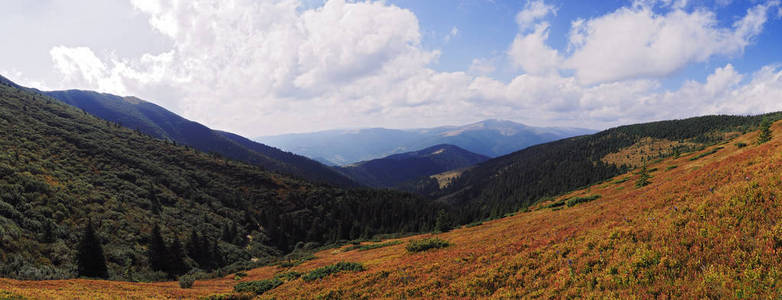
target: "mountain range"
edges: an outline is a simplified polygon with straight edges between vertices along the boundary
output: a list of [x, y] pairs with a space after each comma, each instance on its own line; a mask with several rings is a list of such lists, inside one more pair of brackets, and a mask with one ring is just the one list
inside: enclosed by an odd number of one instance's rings
[[379, 158], [394, 154], [415, 151], [436, 145], [445, 144], [455, 145], [468, 151], [490, 157], [496, 157], [520, 150], [529, 146], [573, 136], [594, 133], [594, 130], [577, 128], [535, 127], [504, 120], [485, 120], [480, 122], [459, 126], [447, 126], [417, 129], [396, 129], [374, 128], [343, 130], [332, 130], [316, 132], [257, 137], [256, 141], [309, 157], [326, 164], [343, 165]]
[[319, 182], [324, 182], [340, 186], [355, 186], [354, 182], [330, 168], [308, 158], [261, 144], [231, 133], [211, 129], [201, 124], [186, 119], [158, 105], [133, 97], [124, 97], [110, 94], [79, 90], [66, 90], [64, 91], [47, 91], [42, 93], [83, 110], [102, 119], [136, 130], [156, 138], [173, 141], [180, 144], [187, 145], [203, 152], [216, 153], [226, 157], [260, 166], [272, 171], [280, 172]]
[[488, 157], [468, 151], [453, 145], [442, 144], [416, 151], [391, 155], [383, 158], [360, 162], [337, 168], [341, 172], [359, 183], [372, 187], [394, 187], [400, 184], [423, 177], [436, 174], [450, 170], [459, 169], [477, 164], [486, 161]]

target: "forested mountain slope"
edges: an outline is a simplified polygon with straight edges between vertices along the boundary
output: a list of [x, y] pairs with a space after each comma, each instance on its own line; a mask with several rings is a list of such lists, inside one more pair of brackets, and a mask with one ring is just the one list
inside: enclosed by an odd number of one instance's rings
[[453, 145], [442, 144], [416, 151], [391, 155], [383, 158], [357, 163], [337, 168], [352, 179], [364, 185], [375, 187], [394, 187], [402, 183], [450, 170], [467, 167], [488, 160], [488, 157], [468, 151]]
[[88, 220], [93, 223], [106, 255], [111, 279], [161, 279], [181, 271], [163, 270], [162, 276], [151, 263], [150, 247], [155, 239], [153, 228], [159, 226], [165, 244], [180, 253], [172, 257], [184, 260], [185, 268], [216, 269], [230, 264], [248, 262], [252, 257], [262, 261], [292, 250], [297, 243], [312, 242], [321, 244], [380, 233], [428, 231], [434, 224], [434, 219], [441, 206], [408, 194], [387, 191], [347, 190], [307, 182], [264, 170], [259, 167], [200, 152], [190, 147], [154, 138], [100, 119], [52, 98], [13, 85], [2, 79], [0, 85], [0, 277], [35, 279], [74, 277], [76, 249]]
[[308, 158], [254, 142], [234, 134], [213, 130], [201, 124], [186, 119], [155, 104], [133, 97], [124, 97], [90, 91], [74, 90], [42, 92], [47, 95], [79, 108], [98, 117], [161, 139], [169, 140], [192, 147], [203, 152], [214, 152], [229, 158], [261, 166], [267, 169], [293, 175], [313, 181], [330, 183], [341, 186], [355, 186], [353, 182], [330, 168]]
[[[577, 188], [594, 184], [623, 173], [642, 164], [640, 160], [651, 161], [659, 158], [676, 155], [729, 139], [741, 133], [755, 128], [764, 118], [779, 119], [782, 114], [774, 113], [760, 116], [708, 116], [623, 126], [603, 131], [592, 135], [580, 136], [534, 146], [480, 164], [457, 177], [450, 186], [442, 190], [430, 190], [435, 184], [419, 184], [419, 187], [429, 188], [428, 192], [434, 197], [439, 197], [441, 201], [453, 204], [462, 210], [461, 223], [486, 217], [497, 216], [529, 206], [544, 197], [554, 196]], [[657, 141], [651, 148], [642, 148], [637, 145], [646, 143], [650, 139]], [[619, 158], [636, 158], [623, 161]]]
[[[782, 232], [782, 149], [782, 126], [775, 124], [771, 141], [757, 145], [757, 131], [700, 150], [647, 163], [647, 185], [641, 186], [642, 172], [617, 176], [597, 185], [567, 193], [501, 219], [472, 224], [446, 233], [420, 235], [401, 239], [369, 242], [316, 252], [315, 258], [294, 266], [267, 266], [248, 271], [246, 277], [236, 281], [233, 273], [223, 278], [196, 281], [192, 289], [180, 289], [175, 281], [157, 284], [77, 280], [44, 282], [0, 280], [0, 290], [27, 297], [49, 298], [61, 295], [77, 295], [86, 289], [93, 290], [92, 299], [120, 297], [178, 298], [193, 299], [217, 294], [229, 299], [240, 284], [256, 286], [261, 299], [489, 298], [496, 299], [640, 298], [645, 299], [729, 299], [746, 298], [775, 299], [781, 297]], [[409, 242], [433, 237], [451, 244], [443, 248], [416, 252]], [[335, 266], [347, 266], [358, 266], [340, 271]], [[242, 297], [256, 297], [255, 292]]]

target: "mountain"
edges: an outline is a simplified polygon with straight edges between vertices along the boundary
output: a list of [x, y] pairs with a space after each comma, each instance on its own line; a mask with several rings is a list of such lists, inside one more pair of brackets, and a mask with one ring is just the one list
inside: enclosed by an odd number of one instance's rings
[[[269, 263], [294, 250], [385, 233], [426, 232], [434, 226], [436, 214], [445, 206], [410, 194], [385, 190], [345, 189], [323, 184], [317, 184], [269, 171], [257, 166], [198, 151], [191, 147], [155, 138], [101, 119], [51, 97], [8, 83], [7, 79], [0, 77], [0, 276], [21, 279], [59, 279], [76, 277], [77, 249], [86, 225], [91, 222], [105, 254], [110, 280], [163, 280], [195, 267], [201, 272], [239, 270], [255, 264]], [[160, 269], [153, 264], [161, 261], [181, 264], [175, 269]], [[166, 252], [154, 257], [151, 248]]]
[[[489, 160], [463, 172], [445, 188], [429, 193], [433, 197], [461, 208], [464, 214], [460, 218], [462, 223], [481, 218], [495, 216], [527, 207], [546, 197], [553, 197], [583, 187], [595, 184], [641, 166], [646, 162], [697, 151], [711, 145], [726, 142], [739, 135], [757, 127], [763, 119], [777, 120], [782, 118], [781, 112], [757, 116], [707, 116], [623, 126], [606, 130], [595, 134], [575, 137], [533, 146], [507, 155]], [[421, 184], [418, 186], [431, 187], [432, 185]]]
[[270, 170], [290, 174], [314, 181], [324, 182], [341, 186], [354, 186], [355, 183], [328, 167], [310, 159], [251, 141], [235, 134], [213, 130], [201, 124], [186, 119], [155, 104], [133, 97], [123, 97], [109, 94], [78, 90], [42, 92], [44, 94], [81, 109], [100, 118], [141, 132], [156, 138], [173, 141], [177, 143], [190, 146], [200, 151], [217, 153], [226, 157], [260, 166]]
[[491, 157], [501, 156], [536, 144], [594, 132], [593, 130], [573, 128], [553, 128], [533, 127], [509, 121], [495, 120], [486, 120], [481, 122], [460, 126], [448, 126], [420, 129], [391, 129], [377, 128], [346, 130], [333, 130], [310, 133], [257, 137], [257, 141], [316, 159], [342, 165], [379, 158], [394, 154], [407, 152], [442, 144], [451, 144], [472, 152]]
[[337, 168], [343, 173], [354, 180], [362, 184], [373, 187], [393, 187], [405, 182], [450, 170], [463, 168], [488, 160], [488, 157], [470, 152], [456, 146], [443, 144], [416, 151], [391, 155], [386, 157], [357, 163]]
[[[180, 289], [176, 282], [148, 283], [83, 280], [51, 281], [19, 281], [0, 279], [0, 290], [33, 298], [48, 299], [80, 294], [89, 289], [93, 298], [152, 298], [227, 299], [253, 296], [226, 295], [241, 287], [256, 286], [261, 299], [374, 299], [378, 298], [551, 299], [585, 298], [590, 299], [733, 299], [744, 298], [779, 299], [782, 238], [782, 186], [779, 181], [782, 176], [782, 127], [775, 123], [772, 141], [756, 145], [757, 132], [736, 136], [728, 143], [720, 143], [696, 152], [683, 153], [646, 163], [651, 177], [647, 186], [636, 186], [642, 174], [623, 174], [588, 187], [567, 192], [531, 207], [495, 220], [483, 220], [448, 232], [363, 242], [315, 252], [310, 259], [292, 266], [269, 265], [246, 271], [247, 276], [235, 281], [234, 275], [196, 281], [193, 289]], [[448, 242], [446, 247], [417, 252], [407, 250], [411, 244], [443, 245], [438, 240]]]

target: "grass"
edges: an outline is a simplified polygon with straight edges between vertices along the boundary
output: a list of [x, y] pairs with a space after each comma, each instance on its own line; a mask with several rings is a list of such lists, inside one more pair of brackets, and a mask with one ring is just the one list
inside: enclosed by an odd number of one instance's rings
[[[782, 139], [738, 151], [733, 146], [714, 154], [720, 158], [718, 162], [675, 160], [685, 172], [660, 172], [653, 186], [617, 190], [615, 186], [573, 191], [560, 197], [570, 199], [585, 195], [601, 194], [600, 205], [590, 205], [589, 210], [567, 209], [554, 213], [545, 209], [496, 220], [471, 229], [456, 229], [436, 236], [452, 245], [438, 250], [411, 255], [399, 247], [385, 247], [371, 252], [321, 250], [315, 259], [304, 262], [291, 270], [300, 274], [341, 261], [351, 261], [369, 266], [365, 272], [348, 272], [308, 282], [298, 280], [296, 274], [282, 275], [277, 266], [266, 266], [247, 271], [247, 280], [277, 279], [285, 283], [265, 292], [259, 299], [375, 299], [379, 298], [538, 299], [586, 298], [591, 299], [729, 299], [741, 298], [778, 299], [782, 283], [782, 224], [774, 221], [782, 218], [782, 168], [772, 167], [782, 165]], [[137, 283], [85, 280], [51, 281], [19, 281], [0, 279], [0, 289], [31, 299], [83, 298], [88, 299], [146, 298], [191, 299], [230, 292], [236, 282], [229, 278], [215, 278], [198, 282], [192, 289], [180, 289], [175, 282]], [[431, 235], [420, 235], [412, 239], [428, 239]]]
[[355, 272], [364, 271], [365, 269], [363, 265], [359, 263], [351, 262], [337, 262], [339, 263], [318, 268], [300, 277], [306, 282], [322, 279], [333, 274], [341, 272]]
[[348, 247], [346, 247], [343, 251], [345, 252], [355, 250], [361, 251], [365, 251], [386, 247], [400, 244], [403, 242], [401, 241], [389, 241], [391, 242], [378, 243], [362, 245], [352, 245]]
[[413, 253], [418, 252], [426, 251], [431, 249], [435, 249], [444, 248], [452, 245], [447, 241], [437, 238], [426, 238], [428, 239], [412, 240], [406, 245], [406, 250]]
[[725, 147], [716, 147], [711, 150], [707, 151], [689, 159], [690, 161], [694, 161], [704, 157], [707, 156], [714, 154], [720, 150], [724, 148]]
[[672, 166], [668, 166], [666, 169], [666, 171], [669, 171], [677, 168], [679, 166], [677, 165], [670, 165]]
[[591, 196], [579, 197], [573, 198], [566, 201], [566, 203], [568, 207], [572, 207], [578, 204], [583, 203], [589, 202], [600, 198], [602, 196], [598, 195], [589, 195]]
[[630, 177], [626, 177], [626, 178], [619, 179], [613, 182], [615, 183], [613, 184], [618, 184], [616, 185], [626, 182], [631, 179]]
[[241, 293], [246, 292], [253, 293], [257, 295], [261, 295], [266, 292], [275, 288], [283, 284], [283, 282], [276, 278], [271, 279], [243, 282], [236, 284], [233, 291]]
[[475, 221], [477, 222], [473, 222], [466, 225], [463, 227], [468, 228], [476, 227], [484, 224], [483, 223], [482, 221], [481, 221]]

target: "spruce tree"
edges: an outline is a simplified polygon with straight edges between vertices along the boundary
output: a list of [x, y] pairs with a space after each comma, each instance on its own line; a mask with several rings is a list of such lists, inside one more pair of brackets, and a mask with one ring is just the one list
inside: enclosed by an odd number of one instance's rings
[[148, 251], [148, 257], [150, 266], [152, 270], [157, 271], [161, 271], [168, 272], [169, 268], [168, 269], [167, 259], [169, 258], [168, 251], [162, 236], [158, 225], [154, 226], [151, 236], [149, 240]]
[[764, 118], [760, 126], [760, 132], [757, 138], [757, 143], [760, 144], [766, 143], [772, 139], [772, 133], [770, 129], [771, 123], [770, 119]]
[[446, 232], [451, 230], [452, 226], [449, 218], [446, 211], [442, 208], [438, 213], [435, 223], [435, 231], [442, 232]]
[[85, 232], [79, 245], [77, 254], [78, 274], [80, 277], [103, 278], [107, 278], [109, 277], [104, 254], [101, 243], [90, 220], [89, 220], [85, 228]]
[[643, 166], [640, 172], [639, 171], [640, 176], [635, 185], [637, 187], [643, 187], [650, 184], [649, 180], [651, 177], [646, 166], [646, 162], [644, 160]]
[[182, 275], [186, 273], [189, 269], [189, 267], [185, 261], [185, 252], [181, 243], [175, 236], [168, 250], [168, 272], [170, 277]]

